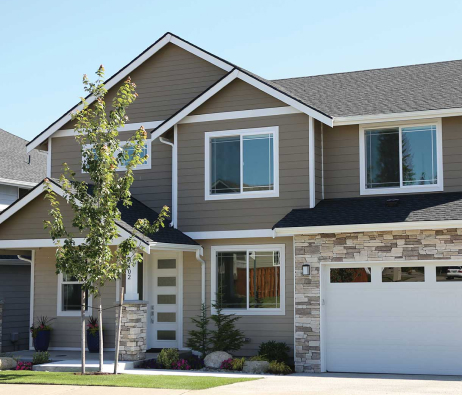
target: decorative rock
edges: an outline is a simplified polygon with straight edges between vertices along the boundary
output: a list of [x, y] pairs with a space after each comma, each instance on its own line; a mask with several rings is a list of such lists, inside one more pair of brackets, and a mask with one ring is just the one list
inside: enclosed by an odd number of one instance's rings
[[0, 357], [0, 370], [8, 370], [15, 369], [17, 365], [17, 361], [12, 358], [8, 357]]
[[222, 362], [228, 359], [232, 359], [232, 356], [226, 352], [222, 351], [217, 351], [209, 354], [205, 357], [204, 362], [205, 366], [209, 368], [220, 368]]
[[245, 373], [258, 374], [262, 374], [266, 373], [269, 369], [270, 364], [266, 361], [246, 361], [244, 364], [242, 372]]

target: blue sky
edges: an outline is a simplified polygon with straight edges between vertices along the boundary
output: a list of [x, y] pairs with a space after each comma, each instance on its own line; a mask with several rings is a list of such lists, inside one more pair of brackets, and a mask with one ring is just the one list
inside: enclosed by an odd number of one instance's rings
[[462, 59], [462, 44], [461, 1], [370, 1], [310, 1], [235, 0], [155, 1], [45, 1], [0, 1], [0, 69], [1, 73], [0, 128], [30, 140], [75, 104], [82, 93], [81, 78], [84, 73], [91, 74], [103, 63], [108, 77], [127, 63], [166, 32], [170, 31], [213, 53], [269, 79], [301, 76], [458, 59]]

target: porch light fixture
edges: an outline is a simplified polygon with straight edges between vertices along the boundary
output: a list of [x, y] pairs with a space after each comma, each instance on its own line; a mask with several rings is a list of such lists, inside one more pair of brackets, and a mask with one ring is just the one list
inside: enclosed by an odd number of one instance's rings
[[302, 272], [303, 276], [309, 276], [310, 274], [310, 265], [308, 264], [303, 264], [302, 267]]

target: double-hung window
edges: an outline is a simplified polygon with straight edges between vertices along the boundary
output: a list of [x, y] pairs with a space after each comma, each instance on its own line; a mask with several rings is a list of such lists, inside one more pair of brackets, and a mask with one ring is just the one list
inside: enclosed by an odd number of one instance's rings
[[261, 245], [259, 246], [222, 246], [212, 247], [212, 302], [219, 302], [225, 311], [241, 315], [279, 315], [284, 314], [285, 310], [284, 284], [285, 274], [284, 256], [285, 252], [284, 245]]
[[[58, 274], [58, 306], [57, 310], [58, 316], [76, 316], [80, 315], [81, 305], [81, 293], [82, 287], [81, 282], [78, 282], [75, 277], [70, 276], [65, 273]], [[86, 292], [86, 304], [85, 309], [88, 313], [89, 300], [88, 296], [88, 292]]]
[[443, 186], [442, 171], [441, 125], [439, 121], [425, 123], [397, 125], [370, 128], [364, 127], [360, 129], [361, 165], [361, 194], [405, 193], [427, 191], [441, 191]]
[[211, 200], [246, 198], [275, 197], [279, 196], [278, 135], [278, 127], [232, 130], [205, 133], [205, 200]]

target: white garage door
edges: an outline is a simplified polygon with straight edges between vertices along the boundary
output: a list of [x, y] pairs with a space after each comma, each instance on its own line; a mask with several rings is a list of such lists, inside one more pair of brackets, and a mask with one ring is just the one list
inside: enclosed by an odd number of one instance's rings
[[444, 262], [436, 264], [422, 264], [418, 266], [395, 267], [398, 265], [373, 264], [358, 268], [343, 266], [326, 266], [323, 270], [324, 325], [326, 369], [332, 372], [356, 372], [461, 375], [462, 371], [462, 267], [455, 266], [447, 267], [458, 263]]

